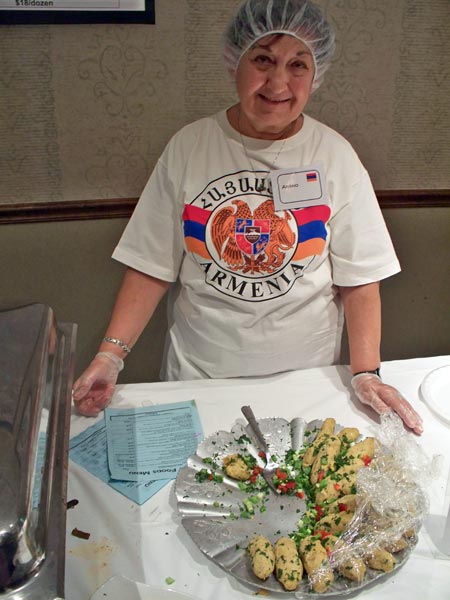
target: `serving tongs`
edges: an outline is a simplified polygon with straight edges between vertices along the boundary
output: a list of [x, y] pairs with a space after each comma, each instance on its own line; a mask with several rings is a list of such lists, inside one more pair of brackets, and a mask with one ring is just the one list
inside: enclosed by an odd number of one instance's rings
[[254, 435], [257, 440], [261, 450], [264, 454], [266, 459], [266, 463], [262, 473], [262, 475], [269, 486], [276, 494], [280, 493], [274, 482], [274, 477], [280, 465], [274, 460], [267, 443], [252, 410], [250, 406], [242, 406], [241, 411], [245, 417]]

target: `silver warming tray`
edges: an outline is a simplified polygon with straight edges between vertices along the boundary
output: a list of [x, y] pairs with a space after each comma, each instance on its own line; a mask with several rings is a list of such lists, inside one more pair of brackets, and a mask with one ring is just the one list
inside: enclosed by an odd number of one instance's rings
[[76, 325], [69, 323], [57, 323], [52, 309], [42, 304], [33, 304], [0, 313], [0, 600], [53, 600], [64, 597], [65, 536], [67, 471], [71, 394], [76, 333]]

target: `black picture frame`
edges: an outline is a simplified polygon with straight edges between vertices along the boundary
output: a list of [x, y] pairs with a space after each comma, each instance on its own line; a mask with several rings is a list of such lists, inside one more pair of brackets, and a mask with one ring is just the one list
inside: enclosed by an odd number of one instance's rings
[[155, 0], [145, 0], [145, 10], [132, 10], [128, 11], [114, 10], [31, 10], [16, 9], [0, 10], [0, 25], [29, 25], [52, 24], [106, 24], [110, 23], [139, 24], [155, 24]]

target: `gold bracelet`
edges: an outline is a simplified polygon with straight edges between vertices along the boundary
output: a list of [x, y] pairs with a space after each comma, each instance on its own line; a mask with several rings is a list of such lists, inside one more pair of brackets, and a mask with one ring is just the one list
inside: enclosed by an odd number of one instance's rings
[[103, 340], [105, 342], [114, 344], [118, 346], [122, 349], [128, 354], [131, 352], [131, 348], [124, 342], [116, 338], [108, 337], [104, 337]]

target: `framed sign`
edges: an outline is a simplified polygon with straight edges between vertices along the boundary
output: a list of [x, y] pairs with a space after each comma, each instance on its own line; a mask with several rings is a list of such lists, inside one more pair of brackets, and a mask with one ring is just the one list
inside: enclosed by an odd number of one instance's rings
[[155, 24], [155, 15], [154, 0], [0, 0], [0, 25], [27, 24], [80, 24], [103, 23], [140, 23]]

